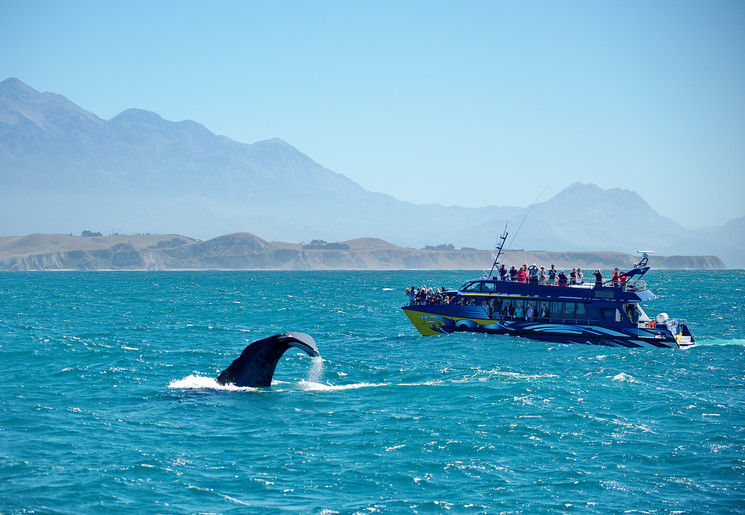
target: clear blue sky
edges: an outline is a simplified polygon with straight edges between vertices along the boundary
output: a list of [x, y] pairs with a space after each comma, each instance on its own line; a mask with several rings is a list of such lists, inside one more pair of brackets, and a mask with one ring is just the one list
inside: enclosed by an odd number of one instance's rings
[[131, 107], [154, 111], [169, 120], [196, 120], [212, 131], [246, 143], [280, 137], [326, 167], [349, 177], [365, 188], [412, 202], [470, 206], [531, 204], [545, 187], [544, 201], [575, 181], [636, 190], [660, 213], [690, 228], [720, 224], [745, 214], [745, 1], [535, 1], [531, 2], [343, 1], [0, 1], [0, 80], [15, 76], [37, 90], [58, 93], [106, 120]]

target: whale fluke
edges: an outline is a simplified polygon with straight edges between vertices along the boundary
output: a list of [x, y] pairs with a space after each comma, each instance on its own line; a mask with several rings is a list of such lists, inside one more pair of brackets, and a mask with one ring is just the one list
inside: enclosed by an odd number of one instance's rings
[[301, 333], [288, 333], [284, 334], [278, 334], [249, 344], [238, 358], [218, 376], [217, 381], [220, 385], [233, 384], [237, 386], [260, 387], [270, 387], [277, 363], [284, 353], [291, 347], [296, 347], [303, 350], [312, 357], [320, 356], [313, 338], [307, 334]]

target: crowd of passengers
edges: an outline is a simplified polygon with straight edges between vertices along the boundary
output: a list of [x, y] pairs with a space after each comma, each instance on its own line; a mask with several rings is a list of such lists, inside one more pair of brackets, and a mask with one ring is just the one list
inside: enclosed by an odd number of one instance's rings
[[[573, 268], [568, 277], [563, 270], [557, 271], [553, 263], [548, 271], [543, 265], [539, 267], [535, 264], [529, 266], [525, 264], [518, 268], [511, 266], [509, 271], [503, 263], [498, 270], [500, 281], [557, 286], [580, 285], [584, 284], [584, 275], [580, 268]], [[445, 295], [445, 287], [433, 289], [424, 285], [420, 288], [412, 287], [406, 289], [405, 294], [411, 304], [448, 304], [451, 296]], [[612, 276], [611, 282], [614, 287], [619, 287], [625, 290], [627, 277], [625, 273], [616, 267]], [[602, 271], [598, 269], [591, 274], [595, 277], [595, 287], [600, 287], [603, 283]]]
[[[532, 284], [565, 286], [570, 285], [580, 285], [584, 284], [584, 275], [580, 268], [573, 268], [569, 275], [565, 274], [564, 270], [557, 271], [553, 263], [549, 270], [542, 266], [538, 267], [535, 263], [530, 266], [526, 264], [516, 269], [515, 266], [511, 266], [509, 271], [503, 263], [498, 270], [499, 279], [503, 281]], [[613, 286], [625, 288], [627, 277], [625, 273], [617, 268], [615, 268], [611, 281]], [[603, 282], [602, 270], [598, 269], [591, 274], [595, 277], [595, 287], [602, 286]]]
[[409, 300], [411, 305], [418, 304], [446, 304], [450, 302], [451, 297], [443, 293], [446, 291], [445, 287], [433, 289], [434, 288], [423, 285], [420, 289], [413, 286], [410, 288], [406, 288], [405, 295]]

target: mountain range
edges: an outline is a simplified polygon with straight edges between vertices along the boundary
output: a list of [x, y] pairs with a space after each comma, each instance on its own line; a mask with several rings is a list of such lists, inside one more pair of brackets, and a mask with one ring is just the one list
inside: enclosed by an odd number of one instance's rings
[[[717, 255], [730, 267], [745, 268], [745, 216], [717, 228], [690, 230], [655, 212], [639, 194], [622, 188], [603, 189], [591, 184], [573, 183], [554, 197], [530, 207], [499, 207], [470, 208], [403, 202], [385, 194], [369, 192], [344, 175], [327, 169], [279, 138], [246, 145], [215, 134], [193, 121], [171, 122], [151, 112], [131, 108], [109, 120], [102, 119], [57, 94], [39, 92], [15, 78], [0, 83], [0, 235], [94, 231], [106, 233], [174, 233], [204, 240], [228, 233], [254, 233], [267, 240], [300, 242], [315, 239], [342, 241], [365, 237], [382, 239], [404, 247], [446, 244], [484, 249], [490, 249], [509, 220], [509, 246], [528, 250], [633, 252], [638, 249], [652, 249], [664, 255]], [[494, 179], [495, 198], [510, 197], [501, 190], [509, 181]], [[648, 194], [664, 194], [655, 188]]]

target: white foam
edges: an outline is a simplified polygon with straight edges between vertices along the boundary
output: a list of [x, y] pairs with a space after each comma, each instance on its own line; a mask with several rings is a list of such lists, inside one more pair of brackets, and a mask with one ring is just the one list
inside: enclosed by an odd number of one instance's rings
[[612, 378], [613, 381], [630, 382], [635, 382], [635, 379], [631, 376], [623, 372], [618, 374]]
[[364, 388], [378, 387], [390, 385], [387, 383], [356, 383], [344, 385], [334, 385], [318, 383], [306, 381], [301, 381], [300, 384], [301, 388], [306, 391], [340, 391]]
[[250, 391], [255, 390], [255, 388], [247, 387], [241, 387], [230, 384], [226, 385], [218, 384], [215, 378], [195, 375], [190, 375], [182, 379], [173, 380], [168, 384], [168, 388], [175, 389], [208, 389], [232, 391]]

